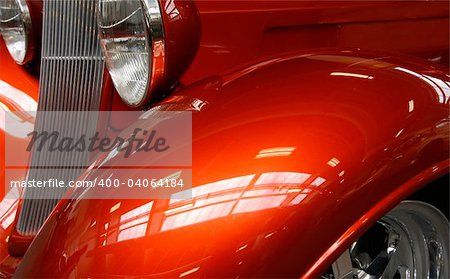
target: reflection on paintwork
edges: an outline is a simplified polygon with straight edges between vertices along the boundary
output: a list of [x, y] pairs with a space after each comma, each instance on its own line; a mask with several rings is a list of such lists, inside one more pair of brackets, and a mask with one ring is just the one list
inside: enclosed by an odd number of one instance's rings
[[128, 239], [132, 239], [140, 237], [145, 236], [148, 222], [149, 218], [149, 214], [153, 206], [153, 202], [149, 202], [125, 213], [120, 216], [120, 224], [119, 229], [118, 242], [123, 241]]
[[[119, 210], [121, 207], [121, 201], [115, 204], [109, 209], [110, 216], [108, 222], [104, 223], [103, 227], [106, 232], [102, 235], [106, 238], [102, 241], [102, 246], [104, 246], [118, 242], [142, 237], [146, 235], [150, 212], [153, 206], [153, 201], [151, 201], [120, 214]], [[98, 222], [94, 221], [90, 227], [92, 227]]]
[[278, 147], [280, 148], [276, 148], [264, 149], [260, 151], [259, 152], [256, 156], [255, 158], [257, 159], [271, 157], [277, 157], [290, 156], [295, 149], [295, 147]]
[[161, 231], [165, 231], [183, 227], [227, 216], [232, 214], [247, 213], [279, 207], [297, 205], [311, 192], [324, 183], [326, 179], [319, 177], [315, 177], [310, 184], [304, 183], [313, 176], [311, 174], [295, 172], [268, 172], [260, 175], [254, 184], [249, 184], [256, 175], [251, 175], [228, 179], [200, 186], [193, 188], [193, 196], [192, 200], [179, 200], [179, 193], [174, 194], [175, 199], [171, 199], [169, 203], [169, 208], [165, 212], [165, 219], [162, 225]]
[[16, 209], [18, 204], [20, 193], [19, 193], [17, 188], [12, 188], [1, 201], [0, 204], [0, 223], [1, 227], [5, 230], [9, 227], [14, 220], [16, 213]]
[[247, 176], [242, 176], [224, 180], [219, 181], [196, 187], [191, 190], [191, 189], [183, 191], [177, 193], [172, 195], [169, 204], [171, 204], [178, 201], [184, 197], [187, 196], [186, 191], [192, 191], [192, 196], [193, 198], [202, 196], [203, 195], [211, 194], [217, 192], [240, 187], [247, 187], [255, 175], [245, 175]]
[[234, 205], [234, 202], [225, 202], [223, 203], [215, 204], [200, 208], [192, 209], [188, 211], [180, 213], [175, 214], [166, 218], [160, 231], [165, 231], [190, 225], [211, 220], [229, 215]]
[[180, 12], [179, 11], [176, 7], [174, 1], [175, 0], [169, 0], [165, 2], [164, 9], [166, 13], [172, 21], [173, 20], [178, 20], [180, 16]]
[[424, 74], [420, 74], [402, 67], [395, 67], [394, 69], [414, 76], [419, 78], [426, 83], [432, 87], [435, 91], [437, 95], [439, 102], [443, 104], [447, 104], [449, 103], [450, 95], [450, 87], [448, 83], [436, 78]]
[[18, 105], [21, 110], [26, 111], [36, 111], [37, 107], [37, 102], [31, 97], [27, 94], [3, 81], [0, 80], [0, 96], [7, 98], [8, 100], [12, 100]]
[[277, 183], [284, 184], [293, 184], [297, 183], [298, 184], [302, 183], [308, 179], [311, 175], [309, 174], [304, 173], [288, 172], [272, 172], [270, 173], [265, 173], [260, 176], [255, 184], [256, 185], [260, 185]]
[[179, 277], [180, 278], [181, 278], [196, 272], [200, 269], [200, 267], [197, 267], [193, 268], [187, 271], [180, 274]]
[[233, 213], [240, 213], [251, 212], [272, 208], [279, 207], [285, 201], [288, 196], [286, 195], [282, 195], [278, 196], [272, 196], [252, 198], [239, 200], [234, 210], [233, 209]]
[[360, 74], [353, 73], [339, 72], [333, 72], [329, 75], [334, 76], [352, 77], [357, 78], [367, 79], [371, 80], [375, 78], [372, 76]]
[[[26, 138], [28, 133], [34, 130], [34, 123], [35, 115], [30, 114], [30, 112], [35, 112], [37, 108], [37, 102], [30, 96], [5, 82], [0, 80], [0, 129], [12, 136], [18, 138]], [[5, 124], [8, 117], [8, 121], [14, 121], [13, 125], [18, 125], [13, 128], [5, 129]]]
[[410, 109], [408, 109], [410, 113], [414, 111], [414, 100], [410, 100], [408, 104], [408, 108]]
[[[379, 69], [392, 67], [394, 65], [390, 63], [382, 60], [390, 57], [365, 58], [353, 56], [335, 55], [312, 55], [306, 57], [307, 59], [314, 60], [339, 63], [346, 64], [351, 66], [356, 65], [365, 66], [371, 68], [375, 68]], [[347, 52], [352, 54], [352, 51]]]
[[316, 186], [317, 187], [323, 184], [323, 183], [327, 180], [321, 177], [317, 177], [311, 184], [312, 186]]
[[[298, 205], [312, 192], [327, 180], [321, 177], [312, 177], [310, 173], [290, 172], [267, 172], [259, 175], [253, 174], [226, 179], [202, 185], [173, 194], [168, 202], [164, 200], [157, 200], [146, 203], [123, 213], [121, 202], [117, 202], [110, 207], [109, 212], [111, 217], [104, 225], [106, 239], [102, 242], [102, 246], [142, 237], [149, 233], [148, 226], [152, 210], [156, 206], [165, 208], [159, 231], [162, 232], [200, 223], [235, 214], [240, 214], [280, 207]], [[185, 191], [192, 191], [192, 199], [182, 199]]]
[[299, 194], [291, 201], [290, 205], [296, 205], [300, 203], [305, 199], [307, 195], [305, 194]]
[[111, 206], [110, 213], [111, 213], [115, 211], [120, 208], [121, 202], [119, 202], [116, 204], [112, 207]]
[[[223, 78], [222, 86], [225, 86], [234, 81], [240, 78], [265, 67], [267, 67], [276, 63], [287, 61], [294, 59], [293, 57], [288, 57], [290, 58], [280, 58], [268, 59], [270, 60], [260, 62], [249, 67], [232, 73], [233, 74], [225, 75]], [[301, 56], [296, 56], [299, 57]]]
[[422, 75], [426, 78], [429, 79], [435, 84], [438, 86], [442, 94], [438, 94], [439, 98], [439, 102], [444, 104], [448, 104], [449, 103], [450, 93], [450, 87], [448, 82], [443, 82], [442, 80], [432, 77], [428, 75]]
[[330, 159], [327, 163], [328, 165], [332, 167], [336, 167], [338, 164], [339, 166], [340, 160], [334, 157], [335, 158]]

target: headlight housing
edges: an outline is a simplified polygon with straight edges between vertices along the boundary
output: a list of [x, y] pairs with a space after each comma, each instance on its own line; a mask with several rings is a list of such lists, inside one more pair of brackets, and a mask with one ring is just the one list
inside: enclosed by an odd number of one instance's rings
[[99, 24], [101, 44], [105, 57], [108, 69], [115, 87], [121, 97], [125, 103], [133, 107], [142, 105], [148, 98], [148, 93], [152, 87], [156, 87], [160, 83], [164, 73], [164, 60], [165, 54], [164, 31], [160, 8], [157, 0], [99, 0]]
[[13, 59], [19, 64], [24, 64], [30, 61], [32, 57], [32, 49], [30, 46], [30, 42], [29, 35], [31, 31], [31, 18], [28, 7], [25, 0], [0, 0], [0, 32], [6, 44], [8, 50]]
[[198, 48], [201, 34], [200, 23], [197, 10], [193, 2], [189, 0], [99, 0], [98, 17], [100, 40], [108, 69], [116, 90], [126, 104], [133, 107], [141, 107], [149, 101], [165, 95], [173, 86], [191, 63]]

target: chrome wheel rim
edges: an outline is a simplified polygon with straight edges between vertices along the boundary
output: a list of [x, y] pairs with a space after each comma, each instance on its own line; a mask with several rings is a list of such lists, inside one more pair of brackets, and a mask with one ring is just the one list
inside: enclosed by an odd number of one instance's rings
[[[429, 204], [417, 201], [405, 201], [400, 204], [380, 220], [350, 247], [333, 265], [333, 270], [350, 270], [346, 274], [335, 272], [333, 276], [325, 278], [402, 279], [449, 279], [449, 223], [445, 216], [437, 209]], [[349, 267], [341, 266], [346, 262]]]

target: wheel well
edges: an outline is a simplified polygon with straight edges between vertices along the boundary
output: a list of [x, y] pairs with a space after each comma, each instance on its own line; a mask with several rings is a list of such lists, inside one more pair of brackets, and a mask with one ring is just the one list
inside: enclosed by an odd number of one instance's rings
[[430, 204], [438, 208], [449, 220], [449, 210], [450, 194], [449, 190], [450, 186], [449, 179], [449, 174], [446, 174], [423, 187], [419, 190], [406, 199], [413, 200], [417, 200], [425, 202]]

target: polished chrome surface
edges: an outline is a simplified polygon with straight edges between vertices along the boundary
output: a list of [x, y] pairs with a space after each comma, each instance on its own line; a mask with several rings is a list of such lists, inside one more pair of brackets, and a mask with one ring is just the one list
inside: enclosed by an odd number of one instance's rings
[[153, 91], [164, 81], [165, 69], [165, 36], [161, 9], [157, 0], [99, 0], [98, 5], [98, 23], [101, 46], [105, 57], [107, 67], [115, 87], [124, 102], [132, 107], [143, 106], [149, 99]]
[[114, 85], [118, 93], [127, 104], [133, 106], [139, 105], [147, 96], [151, 67], [151, 52], [150, 43], [147, 36], [143, 13], [140, 1], [132, 0], [98, 0], [98, 22], [101, 47], [104, 53], [106, 65], [108, 69]]
[[31, 18], [28, 6], [25, 0], [2, 0], [0, 3], [0, 32], [12, 57], [17, 63], [22, 65], [27, 63], [33, 58], [34, 52], [34, 48], [33, 41], [29, 38], [32, 31], [32, 25]]
[[417, 201], [405, 201], [385, 216], [373, 227], [354, 243], [333, 265], [333, 275], [323, 276], [323, 278], [346, 278], [341, 276], [341, 270], [349, 267], [348, 262], [343, 262], [342, 258], [350, 257], [350, 267], [353, 267], [352, 278], [369, 279], [420, 279], [424, 278], [435, 279], [444, 279], [449, 278], [449, 223], [445, 216], [436, 208], [428, 204]]
[[[99, 111], [104, 68], [104, 63], [98, 39], [96, 16], [96, 1], [88, 0], [73, 0], [69, 1], [51, 0], [45, 0], [43, 11], [43, 24], [41, 70], [38, 109], [35, 130], [42, 131], [58, 129], [64, 135], [82, 134], [95, 129], [96, 119], [90, 119], [87, 114], [76, 121], [70, 121], [63, 116], [59, 119], [50, 119], [46, 111]], [[86, 154], [68, 154], [64, 156], [59, 152], [37, 152], [33, 150], [27, 179], [46, 180], [50, 178], [58, 178], [62, 180], [74, 180], [81, 172], [80, 166], [84, 166], [88, 158]], [[24, 199], [17, 225], [17, 231], [24, 235], [35, 235], [39, 229], [65, 191], [65, 188], [48, 189], [51, 193], [43, 193], [41, 189], [28, 188], [24, 195]], [[49, 167], [47, 171], [42, 171], [43, 167]], [[52, 198], [48, 199], [49, 194]]]
[[152, 62], [150, 86], [150, 91], [161, 83], [164, 77], [165, 71], [165, 43], [166, 45], [164, 30], [164, 26], [161, 11], [158, 0], [141, 0], [142, 6], [144, 10], [144, 14], [146, 23], [148, 29], [148, 33], [149, 39], [151, 43], [152, 53]]

